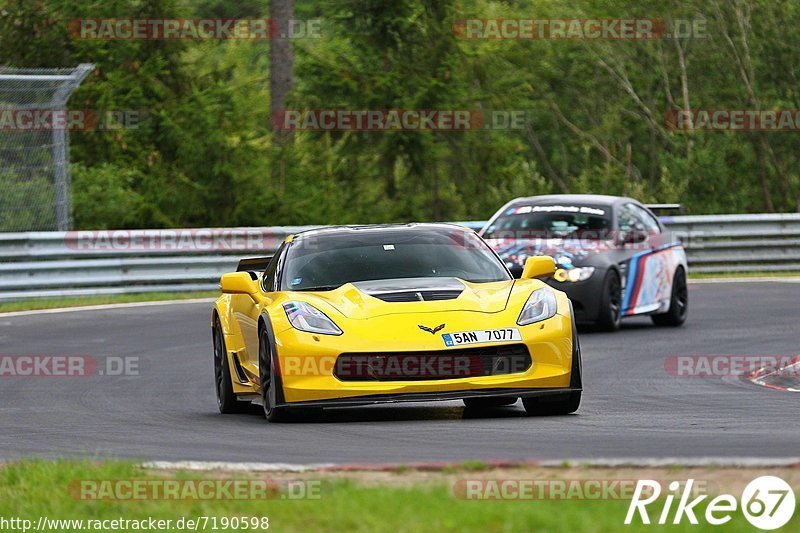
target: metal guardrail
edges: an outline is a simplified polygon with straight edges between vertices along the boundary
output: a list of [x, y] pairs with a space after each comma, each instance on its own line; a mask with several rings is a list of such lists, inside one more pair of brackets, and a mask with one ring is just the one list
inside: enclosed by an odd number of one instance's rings
[[[30, 298], [149, 292], [215, 290], [221, 274], [234, 270], [239, 258], [268, 254], [274, 251], [288, 234], [304, 230], [310, 227], [274, 227], [270, 228], [245, 228], [76, 232], [40, 232], [0, 234], [0, 301]], [[692, 271], [712, 273], [758, 271], [800, 271], [800, 214], [736, 215], [662, 217], [663, 222], [684, 242]], [[460, 223], [477, 230], [483, 222]]]
[[664, 217], [660, 218], [681, 240], [686, 248], [691, 272], [711, 273], [762, 272], [800, 271], [800, 214], [753, 214], [741, 215], [688, 216]]
[[311, 227], [275, 227], [261, 228], [92, 231], [12, 233], [0, 234], [0, 301], [34, 298], [173, 291], [197, 291], [217, 289], [220, 275], [235, 270], [239, 258], [268, 254], [274, 251], [287, 236]]

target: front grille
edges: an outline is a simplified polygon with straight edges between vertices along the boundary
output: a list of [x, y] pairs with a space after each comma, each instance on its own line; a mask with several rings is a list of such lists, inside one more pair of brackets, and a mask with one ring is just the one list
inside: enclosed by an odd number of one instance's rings
[[421, 291], [408, 291], [372, 294], [371, 295], [386, 302], [403, 302], [436, 301], [456, 299], [464, 291], [460, 290], [426, 290]]
[[373, 353], [345, 353], [338, 356], [334, 370], [334, 376], [341, 381], [418, 381], [467, 378], [525, 372], [531, 367], [532, 361], [526, 345], [522, 344], [429, 351]]

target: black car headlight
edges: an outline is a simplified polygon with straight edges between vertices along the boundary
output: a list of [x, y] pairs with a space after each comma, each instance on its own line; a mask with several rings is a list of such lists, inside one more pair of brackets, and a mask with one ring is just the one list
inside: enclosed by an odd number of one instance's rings
[[558, 269], [555, 273], [553, 277], [557, 282], [578, 282], [587, 280], [594, 274], [595, 268], [593, 267], [574, 267], [576, 268], [562, 269]]

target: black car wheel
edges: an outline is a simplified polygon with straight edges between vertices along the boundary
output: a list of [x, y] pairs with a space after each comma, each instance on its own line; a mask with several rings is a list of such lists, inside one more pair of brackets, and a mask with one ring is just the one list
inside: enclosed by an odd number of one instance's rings
[[578, 410], [581, 402], [581, 391], [573, 391], [573, 392], [537, 397], [523, 398], [523, 404], [527, 413], [534, 416], [557, 416], [570, 414]]
[[240, 413], [246, 411], [248, 407], [247, 403], [239, 401], [233, 391], [231, 375], [224, 338], [218, 316], [217, 316], [212, 333], [214, 356], [214, 371], [216, 395], [219, 411], [224, 414]]
[[676, 272], [673, 280], [669, 311], [665, 312], [667, 313], [650, 315], [653, 323], [658, 326], [668, 326], [675, 327], [680, 326], [685, 323], [688, 313], [688, 290], [686, 274], [683, 268], [679, 267]]
[[270, 422], [279, 422], [288, 420], [286, 408], [278, 406], [282, 399], [282, 393], [279, 373], [276, 370], [275, 360], [268, 335], [266, 329], [262, 327], [259, 336], [259, 364], [261, 387], [262, 403], [266, 419]]
[[570, 311], [573, 317], [572, 325], [573, 333], [572, 367], [569, 387], [572, 391], [550, 395], [523, 398], [523, 405], [528, 415], [537, 416], [554, 416], [572, 414], [580, 407], [583, 386], [582, 363], [582, 355], [580, 342], [575, 325], [574, 314], [570, 304]]
[[621, 324], [622, 304], [621, 284], [619, 274], [611, 268], [607, 273], [603, 284], [601, 306], [596, 325], [606, 331], [615, 331], [619, 329]]

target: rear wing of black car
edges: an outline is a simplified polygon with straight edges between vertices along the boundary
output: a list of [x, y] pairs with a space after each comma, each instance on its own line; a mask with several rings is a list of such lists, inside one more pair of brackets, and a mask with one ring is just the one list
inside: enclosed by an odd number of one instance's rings
[[240, 260], [237, 267], [237, 272], [264, 272], [272, 259], [272, 256], [265, 257], [249, 258]]
[[684, 209], [683, 205], [678, 203], [672, 204], [665, 203], [661, 204], [644, 204], [647, 208], [657, 215], [659, 216], [669, 214], [679, 214], [683, 213]]

